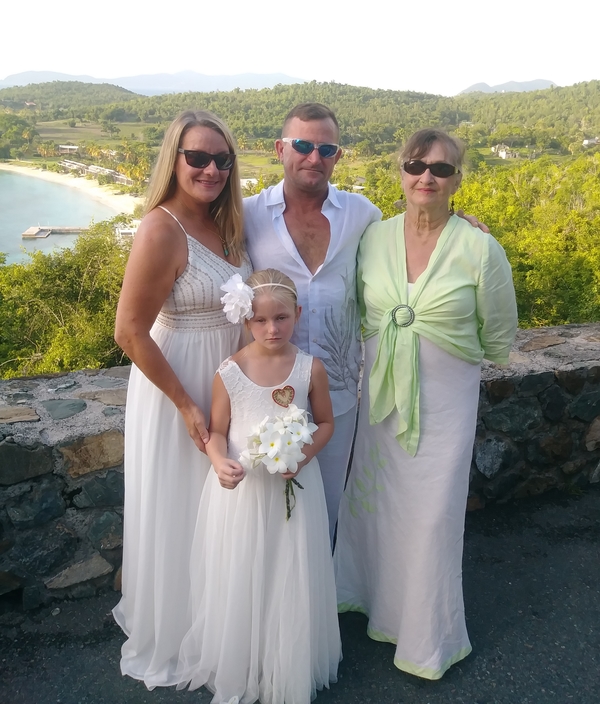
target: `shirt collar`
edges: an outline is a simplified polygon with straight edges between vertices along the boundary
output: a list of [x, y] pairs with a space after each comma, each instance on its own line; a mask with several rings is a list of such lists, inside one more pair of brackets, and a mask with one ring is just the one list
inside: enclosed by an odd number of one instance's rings
[[[284, 182], [283, 180], [267, 191], [266, 200], [266, 206], [273, 206], [285, 203], [284, 192]], [[324, 204], [328, 201], [336, 208], [341, 209], [342, 207], [339, 201], [337, 189], [330, 183], [328, 186], [328, 194]]]

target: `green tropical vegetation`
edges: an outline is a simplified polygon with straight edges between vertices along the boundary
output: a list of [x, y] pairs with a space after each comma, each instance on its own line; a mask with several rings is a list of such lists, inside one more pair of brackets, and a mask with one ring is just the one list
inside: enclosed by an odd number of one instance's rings
[[123, 361], [123, 354], [113, 340], [115, 313], [129, 248], [128, 244], [118, 240], [115, 233], [115, 225], [127, 221], [122, 216], [115, 219], [94, 224], [78, 238], [73, 249], [62, 249], [50, 254], [34, 252], [27, 263], [0, 264], [0, 377], [6, 377], [117, 365]]
[[[385, 218], [395, 215], [403, 196], [395, 155], [399, 145], [416, 129], [426, 126], [440, 126], [467, 142], [466, 174], [454, 204], [484, 221], [505, 248], [512, 265], [522, 327], [600, 321], [600, 147], [593, 138], [600, 137], [600, 80], [568, 87], [525, 93], [463, 95], [451, 98], [417, 93], [375, 90], [331, 83], [278, 86], [272, 89], [141, 97], [113, 86], [57, 82], [0, 91], [0, 158], [25, 158], [46, 168], [61, 169], [57, 144], [78, 144], [78, 161], [99, 164], [128, 176], [138, 191], [143, 188], [168, 122], [183, 108], [204, 108], [216, 112], [229, 124], [238, 139], [242, 177], [258, 179], [245, 189], [248, 196], [280, 180], [283, 171], [271, 148], [285, 115], [295, 103], [316, 99], [331, 106], [339, 117], [344, 155], [334, 170], [333, 181], [344, 190], [359, 189], [381, 209]], [[37, 253], [25, 264], [0, 265], [0, 377], [116, 364], [125, 361], [112, 339], [115, 309], [128, 250], [114, 235], [114, 220], [93, 225], [73, 249], [47, 255]], [[490, 151], [496, 144], [505, 144], [519, 156], [505, 161]]]

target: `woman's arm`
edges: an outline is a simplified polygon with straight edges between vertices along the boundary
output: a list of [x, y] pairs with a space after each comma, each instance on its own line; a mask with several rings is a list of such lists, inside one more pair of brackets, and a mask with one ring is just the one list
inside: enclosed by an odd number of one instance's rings
[[309, 396], [312, 411], [313, 421], [318, 427], [312, 436], [313, 444], [304, 444], [301, 451], [306, 457], [298, 466], [298, 471], [282, 473], [282, 478], [289, 479], [295, 477], [301, 469], [317, 455], [330, 439], [334, 430], [334, 419], [331, 400], [329, 392], [328, 380], [324, 365], [319, 359], [313, 358]]
[[490, 235], [482, 259], [482, 266], [478, 284], [476, 288], [476, 309], [479, 325], [479, 337], [484, 353], [485, 358], [497, 364], [508, 364], [511, 347], [514, 341], [518, 322], [516, 301], [511, 269], [503, 247]]
[[231, 409], [229, 396], [219, 373], [214, 376], [210, 422], [210, 439], [206, 446], [206, 450], [222, 487], [233, 490], [246, 475], [240, 463], [228, 457], [227, 450], [227, 437], [229, 428]]
[[187, 261], [187, 243], [182, 232], [176, 230], [158, 214], [154, 211], [145, 217], [136, 234], [126, 269], [116, 317], [115, 340], [146, 377], [160, 389], [175, 405], [182, 414], [188, 431], [198, 448], [202, 451], [209, 438], [204, 415], [186, 391], [150, 334], [150, 330], [175, 281], [185, 268]]

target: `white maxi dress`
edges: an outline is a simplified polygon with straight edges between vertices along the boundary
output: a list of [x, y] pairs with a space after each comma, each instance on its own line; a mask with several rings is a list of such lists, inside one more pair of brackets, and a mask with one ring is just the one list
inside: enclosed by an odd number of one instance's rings
[[[182, 417], [172, 402], [133, 365], [129, 382], [125, 426], [125, 488], [122, 598], [113, 611], [114, 618], [128, 637], [122, 648], [121, 672], [144, 682], [148, 688], [175, 684], [174, 674], [181, 642], [191, 623], [188, 607], [190, 587], [189, 570], [191, 550], [201, 493], [211, 463], [191, 440]], [[213, 377], [220, 363], [241, 347], [243, 326], [229, 324], [222, 310], [220, 286], [237, 272], [246, 279], [252, 271], [248, 262], [236, 268], [187, 234], [188, 256], [187, 268], [176, 281], [151, 331], [152, 336], [188, 393], [209, 419]]]
[[[192, 625], [183, 642], [180, 657], [179, 685], [195, 689], [204, 685], [214, 693], [213, 704], [229, 702], [272, 704], [309, 704], [318, 690], [335, 681], [341, 653], [334, 578], [324, 491], [318, 461], [315, 457], [296, 476], [303, 488], [295, 488], [296, 504], [286, 521], [285, 481], [279, 474], [270, 475], [262, 463], [250, 471], [234, 490], [221, 488], [215, 471], [209, 473], [202, 496], [192, 552], [191, 575]], [[228, 454], [235, 460], [246, 446], [251, 429], [265, 417], [280, 415], [283, 410], [271, 397], [275, 388], [294, 387], [294, 404], [305, 409], [313, 357], [299, 351], [288, 379], [277, 387], [260, 387], [246, 377], [236, 363], [229, 360], [218, 370], [232, 402]]]
[[351, 470], [340, 510], [335, 562], [339, 612], [360, 611], [368, 615], [368, 634], [372, 639], [396, 644], [394, 663], [399, 669], [427, 679], [439, 679], [450, 666], [468, 655], [471, 649], [465, 622], [462, 586], [462, 557], [465, 513], [479, 396], [480, 364], [470, 364], [446, 352], [424, 337], [419, 337], [419, 368], [421, 433], [417, 453], [413, 458], [396, 441], [397, 420], [391, 416], [377, 425], [369, 425], [369, 373], [377, 352], [378, 335], [365, 342], [365, 370], [355, 448]]

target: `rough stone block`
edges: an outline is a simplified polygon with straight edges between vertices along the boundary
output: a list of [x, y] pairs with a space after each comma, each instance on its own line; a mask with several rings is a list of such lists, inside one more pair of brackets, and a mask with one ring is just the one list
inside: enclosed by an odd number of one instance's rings
[[566, 391], [572, 395], [576, 395], [580, 393], [584, 387], [587, 375], [587, 371], [584, 369], [576, 369], [572, 370], [557, 370], [555, 373], [556, 378], [561, 387], [563, 387]]
[[8, 406], [0, 408], [0, 423], [5, 423], [10, 424], [20, 422], [24, 422], [39, 421], [40, 419], [36, 411], [32, 408], [19, 406]]
[[126, 403], [127, 389], [123, 388], [117, 389], [103, 389], [96, 391], [90, 391], [80, 392], [76, 395], [82, 399], [93, 400], [98, 401], [108, 406], [124, 406]]
[[109, 574], [113, 571], [113, 567], [100, 554], [96, 553], [91, 557], [86, 560], [76, 563], [68, 567], [50, 579], [46, 580], [45, 584], [48, 589], [60, 589], [68, 587], [100, 577]]
[[41, 445], [37, 445], [29, 447], [20, 445], [8, 440], [0, 442], [0, 485], [9, 486], [39, 476], [53, 472], [51, 448]]
[[515, 390], [515, 385], [513, 381], [509, 379], [497, 379], [485, 383], [485, 386], [487, 390], [489, 399], [492, 404], [496, 404], [508, 398], [514, 394]]
[[549, 474], [544, 475], [537, 475], [528, 478], [516, 487], [513, 493], [513, 497], [519, 499], [538, 495], [555, 488], [559, 487], [560, 483], [556, 476]]
[[568, 476], [576, 474], [585, 468], [586, 462], [584, 459], [574, 459], [576, 460], [571, 460], [561, 465], [561, 470], [564, 474]]
[[104, 376], [97, 376], [91, 383], [95, 386], [105, 389], [113, 389], [116, 387], [123, 387], [123, 382], [117, 379]]
[[545, 434], [536, 437], [534, 441], [530, 441], [527, 448], [527, 458], [531, 461], [538, 464], [550, 464], [555, 465], [564, 461], [570, 457], [573, 447], [573, 441], [571, 435], [564, 428], [560, 427], [551, 434]]
[[131, 370], [131, 366], [114, 367], [109, 369], [105, 371], [104, 376], [114, 377], [115, 378], [128, 379], [130, 375]]
[[555, 381], [554, 372], [543, 372], [541, 373], [527, 375], [523, 378], [519, 387], [519, 396], [533, 396], [538, 394], [545, 390]]
[[123, 434], [115, 429], [98, 435], [81, 438], [72, 443], [58, 447], [64, 459], [66, 468], [71, 477], [78, 477], [96, 471], [116, 467], [122, 463], [124, 453]]
[[569, 411], [572, 417], [575, 417], [586, 422], [591, 422], [596, 416], [600, 415], [600, 391], [594, 391], [581, 394], [569, 407]]
[[544, 416], [549, 420], [553, 422], [559, 421], [563, 416], [569, 400], [563, 391], [555, 383], [538, 396]]
[[549, 347], [563, 344], [567, 341], [562, 337], [558, 335], [547, 335], [537, 335], [522, 345], [519, 349], [523, 352], [528, 352], [545, 349]]
[[516, 441], [523, 441], [531, 437], [542, 423], [542, 414], [540, 406], [536, 399], [525, 398], [512, 403], [492, 408], [483, 415], [484, 424], [490, 430], [500, 431], [507, 434], [510, 438]]
[[585, 446], [588, 451], [592, 451], [600, 448], [600, 416], [597, 416], [592, 422], [585, 436]]
[[81, 412], [86, 409], [87, 405], [84, 400], [66, 399], [52, 399], [54, 400], [42, 401], [41, 404], [47, 411], [53, 420], [63, 420], [73, 416]]
[[39, 483], [34, 485], [30, 491], [22, 495], [12, 505], [7, 507], [7, 514], [15, 528], [24, 529], [42, 525], [63, 515], [66, 509], [65, 503], [62, 497], [60, 482], [43, 480]]
[[497, 475], [500, 472], [510, 468], [518, 459], [519, 455], [517, 448], [505, 437], [494, 435], [490, 435], [481, 440], [477, 439], [475, 444], [474, 453], [475, 464], [479, 472], [490, 479]]
[[88, 533], [88, 537], [96, 549], [107, 550], [112, 550], [122, 546], [123, 540], [123, 531], [122, 520], [120, 516], [113, 512], [105, 512], [96, 520], [91, 524]]
[[596, 384], [600, 383], [600, 366], [593, 366], [588, 369], [588, 382], [591, 384]]
[[78, 543], [76, 536], [59, 522], [53, 526], [47, 525], [40, 529], [32, 529], [17, 534], [12, 548], [7, 554], [9, 561], [14, 565], [38, 577], [46, 575], [56, 568], [72, 559]]
[[32, 610], [47, 603], [50, 598], [48, 592], [40, 585], [35, 584], [33, 585], [28, 585], [24, 587], [22, 597], [22, 605], [24, 610]]
[[124, 479], [122, 473], [113, 471], [107, 473], [106, 477], [94, 477], [81, 485], [81, 492], [73, 497], [73, 503], [77, 508], [99, 507], [122, 506], [124, 499]]
[[18, 589], [22, 586], [22, 580], [18, 577], [10, 572], [0, 571], [0, 595], [3, 595], [9, 593]]

